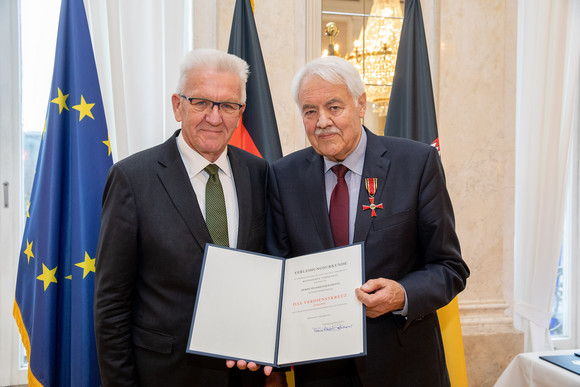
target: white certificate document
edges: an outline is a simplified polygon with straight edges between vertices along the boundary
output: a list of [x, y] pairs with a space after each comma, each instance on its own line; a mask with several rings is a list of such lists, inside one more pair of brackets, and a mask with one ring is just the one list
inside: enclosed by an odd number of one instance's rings
[[356, 298], [355, 289], [364, 283], [364, 263], [363, 244], [359, 243], [299, 257], [286, 259], [207, 244], [192, 322], [187, 352], [233, 360], [241, 359], [266, 365], [281, 366], [366, 355], [366, 323], [364, 307]]

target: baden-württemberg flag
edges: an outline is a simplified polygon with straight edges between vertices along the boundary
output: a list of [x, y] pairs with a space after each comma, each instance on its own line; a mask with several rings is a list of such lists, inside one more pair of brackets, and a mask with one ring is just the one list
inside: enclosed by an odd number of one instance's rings
[[82, 0], [62, 0], [54, 68], [46, 119], [21, 248], [15, 297], [14, 313], [28, 357], [29, 367], [28, 378], [30, 386], [100, 386], [100, 381], [95, 345], [93, 322], [93, 295], [96, 248], [100, 224], [101, 199], [107, 171], [112, 164], [111, 151], [88, 25]]
[[[395, 72], [385, 127], [385, 135], [409, 138], [429, 144], [440, 150], [431, 76], [430, 71], [428, 53], [420, 0], [405, 0], [405, 12], [398, 52]], [[457, 296], [446, 306], [438, 310], [446, 361], [452, 387], [467, 387], [467, 377]]]

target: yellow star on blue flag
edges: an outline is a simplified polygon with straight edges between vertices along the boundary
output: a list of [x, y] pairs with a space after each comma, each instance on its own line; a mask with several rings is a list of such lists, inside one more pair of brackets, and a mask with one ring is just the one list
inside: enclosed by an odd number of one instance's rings
[[108, 156], [112, 155], [111, 154], [111, 145], [109, 137], [108, 136], [106, 141], [102, 141], [102, 143], [106, 145], [108, 149]]
[[90, 258], [89, 254], [85, 251], [85, 257], [84, 261], [76, 264], [74, 265], [83, 268], [83, 278], [84, 278], [91, 272], [95, 272], [95, 260], [94, 258]]
[[42, 263], [43, 272], [44, 273], [38, 276], [37, 275], [37, 279], [43, 281], [44, 285], [44, 291], [47, 291], [46, 290], [50, 284], [51, 283], [57, 283], [57, 280], [55, 274], [57, 268], [56, 266], [53, 270], [48, 268], [43, 264]]
[[66, 101], [69, 96], [69, 94], [65, 95], [64, 96], [60, 88], [57, 88], [58, 93], [58, 97], [51, 100], [51, 102], [59, 105], [59, 114], [61, 114], [63, 109], [69, 110], [66, 104]]
[[86, 116], [88, 116], [94, 120], [94, 118], [90, 110], [94, 107], [95, 103], [87, 103], [84, 98], [85, 97], [81, 95], [81, 101], [79, 105], [72, 106], [72, 108], [79, 111], [80, 112], [79, 121], [79, 122]]
[[26, 242], [27, 246], [25, 251], [24, 252], [28, 259], [28, 263], [30, 263], [30, 258], [34, 258], [34, 253], [33, 255], [32, 248], [33, 242], [30, 242], [29, 244], [28, 239]]

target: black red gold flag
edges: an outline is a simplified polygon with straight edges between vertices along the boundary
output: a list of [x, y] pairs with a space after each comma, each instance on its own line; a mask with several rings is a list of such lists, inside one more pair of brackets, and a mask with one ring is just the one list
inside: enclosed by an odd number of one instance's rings
[[272, 162], [282, 157], [282, 153], [275, 114], [257, 30], [250, 0], [236, 0], [230, 36], [228, 52], [244, 59], [250, 65], [250, 74], [246, 88], [247, 92], [246, 107], [239, 125], [231, 139], [229, 144], [237, 146]]

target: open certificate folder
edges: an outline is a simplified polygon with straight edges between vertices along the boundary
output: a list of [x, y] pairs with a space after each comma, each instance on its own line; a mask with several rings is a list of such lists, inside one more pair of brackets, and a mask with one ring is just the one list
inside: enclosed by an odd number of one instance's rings
[[286, 259], [211, 245], [206, 246], [202, 271], [191, 328], [187, 352], [233, 360], [241, 359], [265, 365], [281, 366], [366, 355], [366, 323], [364, 306], [356, 299], [355, 290], [364, 283], [364, 258], [362, 242], [317, 253]]

